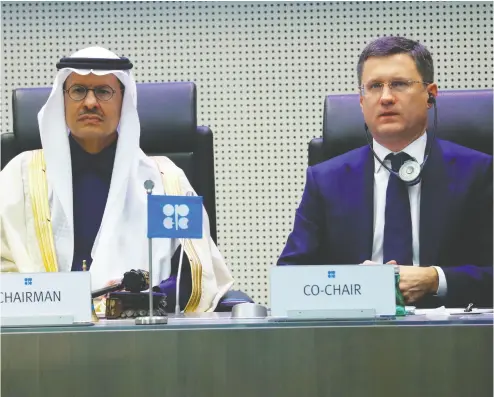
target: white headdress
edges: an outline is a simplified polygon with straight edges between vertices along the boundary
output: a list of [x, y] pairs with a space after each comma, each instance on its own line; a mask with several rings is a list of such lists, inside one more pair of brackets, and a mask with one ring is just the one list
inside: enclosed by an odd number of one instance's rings
[[[140, 134], [140, 126], [137, 111], [136, 84], [130, 70], [132, 66], [128, 60], [100, 47], [90, 47], [75, 53], [71, 57], [63, 59], [57, 66], [60, 70], [57, 75], [50, 96], [38, 115], [38, 119], [50, 193], [51, 217], [59, 267], [59, 271], [71, 271], [74, 243], [72, 174], [69, 141], [69, 132], [65, 119], [63, 88], [64, 81], [73, 72], [82, 75], [92, 73], [96, 75], [114, 74], [125, 87], [118, 131], [118, 139], [113, 171], [108, 198], [101, 226], [92, 251], [93, 262], [91, 267], [92, 287], [99, 288], [112, 279], [122, 278], [124, 272], [133, 269], [147, 269], [146, 233], [147, 217], [146, 195], [143, 184], [146, 179], [153, 179], [156, 185], [155, 190], [162, 189], [160, 175], [155, 166], [154, 162], [143, 153], [139, 146]], [[154, 284], [167, 277], [169, 273], [170, 240], [161, 240], [152, 254], [157, 257], [153, 267], [155, 271]]]

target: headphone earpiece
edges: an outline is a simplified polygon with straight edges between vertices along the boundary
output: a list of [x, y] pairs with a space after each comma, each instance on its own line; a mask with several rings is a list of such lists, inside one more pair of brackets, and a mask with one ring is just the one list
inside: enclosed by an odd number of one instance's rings
[[429, 95], [427, 102], [427, 103], [431, 104], [435, 104], [435, 98], [433, 94], [429, 93], [428, 95]]
[[430, 144], [424, 157], [422, 164], [420, 164], [414, 159], [406, 161], [400, 168], [399, 172], [396, 172], [387, 166], [384, 161], [380, 159], [374, 150], [372, 146], [371, 140], [369, 139], [369, 135], [368, 127], [366, 123], [364, 123], [364, 127], [365, 135], [367, 142], [368, 146], [372, 152], [373, 155], [384, 168], [389, 171], [390, 174], [393, 174], [405, 183], [409, 187], [413, 186], [417, 184], [421, 181], [421, 175], [422, 169], [426, 163], [428, 159], [430, 152]]

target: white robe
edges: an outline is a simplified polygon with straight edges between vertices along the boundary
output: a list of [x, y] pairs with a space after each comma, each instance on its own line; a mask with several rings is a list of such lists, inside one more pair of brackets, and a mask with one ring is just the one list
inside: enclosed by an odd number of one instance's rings
[[[24, 152], [14, 158], [0, 173], [1, 272], [46, 272], [38, 241], [31, 199], [31, 188], [29, 170], [34, 152]], [[93, 263], [90, 268], [92, 289], [100, 288], [110, 281], [120, 279], [126, 271], [133, 269], [149, 270], [148, 262], [147, 223], [144, 215], [139, 223], [135, 223], [135, 214], [129, 217], [126, 197], [122, 196], [120, 205], [122, 209], [118, 230], [112, 230], [112, 238], [104, 243], [99, 241], [101, 232], [105, 227], [105, 216], [96, 238], [92, 253]], [[189, 258], [197, 275], [194, 294], [199, 294], [198, 303], [190, 310], [196, 312], [213, 311], [219, 300], [233, 286], [233, 279], [221, 254], [210, 237], [209, 220], [204, 209], [203, 238], [199, 240], [186, 240], [186, 247], [196, 253], [194, 258]], [[185, 195], [194, 191], [183, 171], [166, 157], [158, 157], [153, 161], [139, 150], [139, 161], [136, 180], [144, 181], [151, 178], [155, 184], [153, 194]], [[58, 264], [58, 271], [71, 271], [73, 255], [73, 222], [60, 215], [51, 219], [56, 257]], [[171, 258], [180, 243], [178, 240], [162, 239], [153, 239], [153, 286], [170, 276]], [[142, 207], [138, 212], [146, 213], [146, 193], [143, 187], [128, 184], [128, 189], [136, 189], [133, 194], [142, 197]], [[50, 213], [57, 199], [48, 179], [48, 201]], [[163, 172], [164, 184], [159, 170]], [[155, 161], [159, 161], [159, 168]]]

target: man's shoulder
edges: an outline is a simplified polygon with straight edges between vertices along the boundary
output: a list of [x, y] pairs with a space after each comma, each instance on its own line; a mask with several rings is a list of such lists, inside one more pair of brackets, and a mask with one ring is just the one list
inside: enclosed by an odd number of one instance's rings
[[185, 172], [167, 156], [147, 156], [147, 161], [152, 161], [157, 169], [161, 174], [161, 178], [164, 186], [165, 191], [169, 194], [173, 194], [180, 195], [193, 190]]
[[6, 211], [16, 211], [23, 206], [24, 200], [28, 197], [25, 192], [25, 182], [33, 156], [37, 151], [26, 151], [17, 155], [9, 161], [1, 171], [0, 174], [0, 214], [2, 214]]
[[437, 141], [443, 150], [444, 153], [453, 155], [462, 156], [466, 156], [476, 158], [492, 159], [492, 155], [470, 148], [448, 140], [441, 139], [437, 139]]
[[146, 163], [153, 162], [153, 168], [157, 169], [167, 181], [174, 180], [178, 180], [182, 183], [184, 180], [188, 182], [187, 177], [183, 169], [176, 164], [173, 160], [166, 156], [146, 156]]
[[446, 160], [452, 159], [465, 161], [471, 164], [485, 164], [487, 165], [492, 164], [493, 156], [488, 154], [447, 140], [437, 139], [437, 141]]
[[178, 172], [182, 171], [181, 168], [176, 165], [169, 157], [165, 156], [146, 156], [148, 160], [151, 160], [155, 165], [157, 167], [159, 171], [164, 172]]
[[361, 147], [354, 149], [312, 166], [309, 167], [311, 172], [316, 175], [326, 175], [329, 173], [333, 173], [338, 172], [344, 170], [348, 167], [354, 168], [362, 166], [367, 158], [370, 148], [366, 145]]
[[18, 154], [9, 161], [2, 170], [2, 174], [12, 172], [16, 170], [19, 171], [26, 165], [28, 165], [32, 158], [35, 153], [42, 153], [41, 149], [25, 151]]

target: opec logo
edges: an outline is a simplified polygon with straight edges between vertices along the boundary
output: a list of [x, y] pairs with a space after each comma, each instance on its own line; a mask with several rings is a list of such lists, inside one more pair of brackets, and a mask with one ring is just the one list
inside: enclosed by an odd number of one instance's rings
[[148, 195], [148, 238], [193, 238], [198, 239], [202, 238], [203, 218], [203, 201], [201, 196], [178, 196], [156, 195]]
[[24, 278], [24, 285], [27, 286], [31, 286], [32, 284], [32, 278], [28, 277], [30, 278]]
[[330, 278], [335, 278], [336, 276], [336, 272], [334, 271], [328, 271], [327, 273], [327, 277]]
[[174, 206], [170, 204], [163, 205], [163, 213], [165, 216], [163, 223], [163, 226], [167, 229], [171, 229], [175, 228], [175, 230], [181, 229], [183, 230], [188, 229], [189, 225], [189, 218], [186, 217], [189, 215], [190, 210], [188, 206], [184, 204]]

